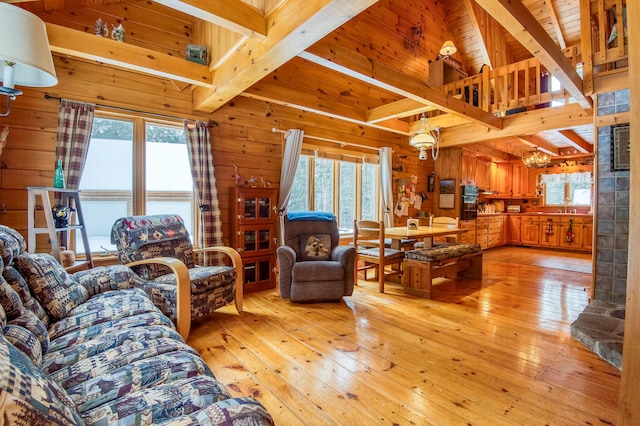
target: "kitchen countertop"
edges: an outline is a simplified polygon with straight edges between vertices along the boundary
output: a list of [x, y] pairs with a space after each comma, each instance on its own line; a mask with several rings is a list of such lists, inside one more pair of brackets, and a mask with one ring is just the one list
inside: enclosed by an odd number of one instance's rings
[[579, 213], [575, 213], [541, 212], [522, 212], [518, 213], [510, 212], [498, 212], [494, 213], [479, 213], [477, 217], [486, 217], [503, 215], [524, 216], [555, 216], [564, 217], [568, 216], [583, 217], [592, 217], [594, 214]]

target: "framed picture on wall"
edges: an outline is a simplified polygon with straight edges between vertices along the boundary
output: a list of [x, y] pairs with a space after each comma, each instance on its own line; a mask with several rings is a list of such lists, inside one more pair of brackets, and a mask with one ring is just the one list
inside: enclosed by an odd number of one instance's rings
[[630, 124], [623, 124], [621, 125], [616, 125], [611, 127], [611, 171], [619, 171], [630, 170]]
[[439, 208], [444, 209], [453, 209], [455, 204], [455, 179], [440, 179]]

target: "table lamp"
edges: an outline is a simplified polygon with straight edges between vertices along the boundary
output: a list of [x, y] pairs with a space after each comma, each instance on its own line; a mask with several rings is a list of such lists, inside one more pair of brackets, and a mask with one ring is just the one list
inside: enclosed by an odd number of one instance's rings
[[0, 80], [3, 84], [0, 88], [0, 94], [8, 97], [6, 112], [0, 114], [0, 116], [7, 116], [10, 111], [10, 102], [23, 92], [15, 88], [14, 84], [32, 87], [43, 87], [54, 86], [58, 83], [52, 58], [44, 22], [37, 16], [16, 6], [0, 2]]

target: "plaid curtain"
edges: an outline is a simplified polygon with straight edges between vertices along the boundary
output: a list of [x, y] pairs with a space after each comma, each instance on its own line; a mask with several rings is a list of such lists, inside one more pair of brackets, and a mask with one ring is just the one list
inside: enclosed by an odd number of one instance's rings
[[[220, 215], [220, 208], [217, 194], [210, 140], [208, 123], [196, 121], [195, 126], [189, 125], [185, 120], [184, 127], [187, 138], [187, 144], [196, 196], [200, 212], [198, 247], [207, 247], [223, 245], [223, 239]], [[204, 265], [221, 263], [223, 255], [219, 254], [210, 254], [201, 260]]]
[[[66, 188], [73, 189], [78, 189], [84, 167], [94, 118], [95, 105], [70, 100], [62, 99], [60, 103], [58, 115], [58, 125], [56, 155], [56, 160], [62, 160]], [[61, 200], [60, 194], [56, 194], [55, 204], [60, 204]]]

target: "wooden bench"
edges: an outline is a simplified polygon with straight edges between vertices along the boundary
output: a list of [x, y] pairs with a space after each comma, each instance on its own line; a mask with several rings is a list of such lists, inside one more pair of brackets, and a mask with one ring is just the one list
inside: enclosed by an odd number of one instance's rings
[[482, 248], [477, 244], [454, 244], [418, 250], [406, 251], [403, 263], [402, 285], [405, 293], [430, 299], [434, 278], [448, 276], [456, 276], [478, 280], [482, 280]]

